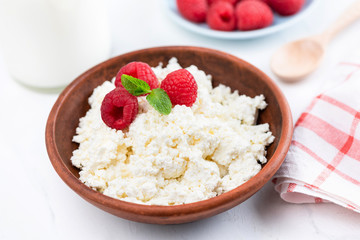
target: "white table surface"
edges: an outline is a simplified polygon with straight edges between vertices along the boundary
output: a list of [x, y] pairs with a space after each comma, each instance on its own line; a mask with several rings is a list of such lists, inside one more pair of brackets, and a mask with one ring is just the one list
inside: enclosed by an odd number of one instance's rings
[[[0, 202], [0, 239], [190, 239], [360, 239], [360, 214], [333, 204], [291, 204], [284, 202], [274, 190], [271, 182], [247, 201], [228, 211], [208, 219], [188, 224], [163, 226], [136, 223], [113, 216], [91, 205], [81, 198], [62, 182], [50, 164], [45, 148], [44, 133], [47, 116], [58, 94], [40, 93], [25, 88], [12, 79], [6, 69], [5, 62], [0, 58], [0, 107], [1, 111], [0, 124], [0, 181], [1, 185]], [[284, 84], [275, 78], [269, 68], [269, 61], [274, 50], [286, 42], [311, 34], [318, 33], [331, 23], [352, 0], [326, 0], [306, 19], [291, 28], [271, 36], [252, 40], [240, 41], [230, 41], [207, 38], [187, 31], [181, 28], [166, 17], [163, 0], [111, 0], [110, 14], [113, 44], [112, 56], [138, 49], [156, 46], [173, 45], [192, 45], [213, 48], [228, 52], [250, 62], [271, 76], [284, 92], [289, 102], [295, 120], [325, 82], [324, 73], [347, 55], [356, 53], [360, 56], [360, 21], [356, 22], [333, 41], [329, 47], [325, 60], [320, 69], [303, 82], [295, 84]]]

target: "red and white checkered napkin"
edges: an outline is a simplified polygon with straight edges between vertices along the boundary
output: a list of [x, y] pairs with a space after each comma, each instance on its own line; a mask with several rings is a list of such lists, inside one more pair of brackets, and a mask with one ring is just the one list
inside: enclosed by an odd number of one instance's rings
[[343, 62], [338, 66], [340, 74], [335, 75], [338, 77], [336, 86], [317, 96], [298, 120], [295, 126], [294, 134], [289, 152], [283, 164], [274, 177], [275, 188], [283, 200], [294, 203], [313, 203], [332, 202], [351, 209], [360, 213], [360, 89], [360, 63]]

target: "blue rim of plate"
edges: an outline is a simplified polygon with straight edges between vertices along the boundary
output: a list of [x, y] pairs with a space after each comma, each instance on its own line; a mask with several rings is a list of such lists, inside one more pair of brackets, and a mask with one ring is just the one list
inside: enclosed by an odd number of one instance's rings
[[291, 26], [310, 14], [315, 7], [319, 4], [320, 0], [306, 0], [306, 1], [302, 9], [296, 14], [291, 16], [285, 17], [274, 14], [274, 23], [270, 26], [262, 29], [249, 31], [235, 31], [229, 32], [213, 30], [211, 29], [204, 23], [199, 24], [191, 22], [182, 17], [178, 11], [176, 5], [176, 0], [166, 0], [166, 7], [168, 16], [175, 22], [179, 25], [186, 29], [201, 35], [207, 36], [215, 38], [228, 39], [248, 39], [260, 37], [268, 35], [279, 31]]

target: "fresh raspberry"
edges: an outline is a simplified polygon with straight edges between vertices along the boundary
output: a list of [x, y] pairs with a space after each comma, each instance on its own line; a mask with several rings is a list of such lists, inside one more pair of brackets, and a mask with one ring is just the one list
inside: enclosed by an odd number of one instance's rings
[[205, 22], [208, 5], [207, 4], [207, 0], [177, 0], [176, 3], [177, 3], [177, 7], [182, 16], [187, 19], [193, 22], [199, 23], [201, 22]]
[[141, 62], [131, 62], [121, 68], [117, 74], [115, 82], [115, 86], [118, 87], [123, 87], [121, 83], [121, 76], [124, 74], [140, 79], [148, 83], [151, 89], [158, 88], [159, 86], [159, 82], [155, 74], [149, 65], [145, 63]]
[[270, 0], [259, 0], [262, 1], [268, 5], [270, 6], [269, 3], [270, 5]]
[[233, 5], [232, 5], [228, 2], [222, 1], [218, 1], [210, 6], [207, 16], [207, 23], [211, 29], [219, 30], [224, 31], [231, 31], [235, 29], [236, 25], [235, 13]]
[[228, 2], [234, 6], [235, 6], [238, 1], [239, 3], [239, 0], [209, 0], [207, 1], [209, 6], [217, 2], [221, 1]]
[[138, 112], [138, 101], [136, 97], [132, 95], [124, 88], [116, 88], [108, 93], [103, 100], [101, 107], [101, 115], [102, 119], [106, 125], [117, 130], [121, 130], [125, 128], [130, 125], [135, 118]]
[[[261, 1], [265, 3], [270, 6], [269, 4], [269, 0], [258, 0], [256, 1]], [[239, 0], [242, 1], [250, 1], [248, 0]], [[252, 0], [252, 1], [253, 1], [254, 0]]]
[[273, 14], [270, 8], [267, 4], [262, 1], [256, 0], [245, 0], [236, 5], [235, 14], [237, 18], [237, 26], [239, 30], [247, 31], [248, 30], [260, 29], [268, 26], [272, 24], [273, 20]]
[[300, 11], [300, 10], [304, 4], [305, 1], [303, 0], [268, 0], [269, 4], [274, 11], [281, 15], [286, 16], [292, 15]]
[[161, 83], [161, 88], [166, 91], [173, 105], [185, 105], [191, 107], [196, 100], [197, 96], [197, 84], [193, 76], [190, 72], [185, 69], [180, 69], [173, 72], [169, 73], [166, 77]]

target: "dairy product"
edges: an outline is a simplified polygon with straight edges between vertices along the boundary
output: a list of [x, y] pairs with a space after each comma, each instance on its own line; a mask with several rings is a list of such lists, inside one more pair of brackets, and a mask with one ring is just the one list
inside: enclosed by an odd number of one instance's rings
[[0, 0], [0, 49], [11, 75], [17, 80], [29, 86], [37, 88], [53, 88], [65, 86], [85, 70], [108, 58], [111, 50], [109, 25], [108, 25], [106, 1], [97, 0]]
[[[90, 187], [99, 191], [106, 195], [123, 200], [142, 204], [161, 205], [173, 205], [193, 202], [211, 198], [230, 190], [244, 183], [260, 171], [262, 163], [266, 162], [266, 147], [274, 140], [268, 124], [255, 125], [257, 110], [266, 108], [266, 103], [262, 95], [251, 98], [243, 95], [239, 96], [237, 91], [231, 93], [230, 88], [223, 85], [213, 88], [211, 82], [211, 76], [206, 74], [195, 66], [191, 66], [186, 69], [192, 73], [198, 85], [198, 97], [192, 108], [176, 104], [169, 115], [162, 115], [153, 109], [143, 97], [139, 98], [139, 113], [127, 131], [117, 131], [106, 126], [101, 119], [100, 109], [103, 97], [115, 87], [113, 82], [107, 81], [95, 89], [89, 100], [91, 108], [81, 120], [73, 140], [80, 144], [78, 149], [74, 151], [71, 160], [74, 166], [80, 168], [80, 180]], [[169, 73], [181, 68], [174, 57], [164, 69], [161, 64], [153, 69], [160, 81]]]

